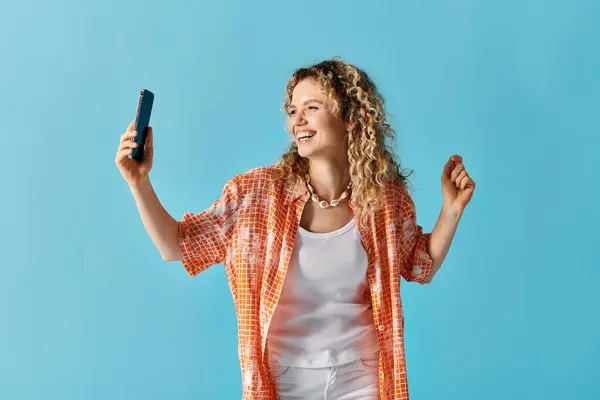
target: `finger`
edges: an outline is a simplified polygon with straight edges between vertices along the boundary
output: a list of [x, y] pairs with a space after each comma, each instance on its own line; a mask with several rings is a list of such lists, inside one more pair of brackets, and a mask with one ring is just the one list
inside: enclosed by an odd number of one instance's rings
[[135, 120], [136, 119], [132, 120], [128, 126], [127, 131], [132, 131], [134, 130]]
[[454, 169], [452, 172], [451, 177], [451, 181], [454, 182], [455, 182], [457, 178], [464, 169], [464, 165], [462, 164], [458, 164]]
[[475, 189], [476, 185], [473, 179], [472, 179], [469, 175], [465, 185], [465, 188], [469, 187], [470, 188]]
[[460, 173], [456, 179], [455, 184], [456, 182], [456, 187], [459, 188], [461, 187], [461, 183], [463, 179], [467, 177], [466, 171], [463, 169]]
[[131, 140], [127, 140], [123, 142], [119, 145], [118, 151], [124, 150], [122, 149], [127, 149], [131, 148], [138, 147], [138, 144], [135, 142]]
[[137, 147], [138, 145], [135, 141], [131, 140], [124, 140], [120, 145], [120, 149], [126, 148]]
[[468, 186], [474, 186], [474, 182], [472, 180], [469, 176], [466, 176], [461, 182], [460, 189], [463, 190]]
[[463, 190], [466, 188], [469, 183], [469, 181], [472, 179], [467, 176], [465, 176], [460, 182], [460, 189]]
[[123, 148], [120, 152], [119, 150], [119, 156], [122, 158], [124, 158], [132, 154], [133, 150], [132, 148], [128, 148], [124, 149]]
[[127, 140], [135, 138], [137, 136], [137, 132], [135, 131], [126, 131], [125, 133], [121, 135], [120, 141], [122, 142]]
[[122, 165], [126, 160], [128, 157], [128, 156], [132, 154], [132, 149], [129, 148], [118, 151], [116, 156], [115, 161], [117, 164]]
[[455, 166], [455, 162], [451, 159], [449, 159], [445, 165], [444, 168], [443, 174], [443, 178], [448, 177], [451, 175], [451, 172], [454, 166]]
[[462, 157], [460, 155], [456, 154], [454, 154], [450, 159], [455, 161], [458, 165], [458, 163], [462, 163]]

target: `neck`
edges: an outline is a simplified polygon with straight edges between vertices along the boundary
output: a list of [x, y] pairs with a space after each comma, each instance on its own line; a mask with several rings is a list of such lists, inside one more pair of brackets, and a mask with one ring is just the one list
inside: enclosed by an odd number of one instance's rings
[[323, 159], [314, 160], [309, 158], [309, 174], [311, 179], [311, 183], [315, 191], [321, 199], [329, 202], [338, 198], [346, 188], [350, 181], [349, 172], [349, 164], [346, 156], [344, 158], [336, 160], [330, 159], [325, 160]]

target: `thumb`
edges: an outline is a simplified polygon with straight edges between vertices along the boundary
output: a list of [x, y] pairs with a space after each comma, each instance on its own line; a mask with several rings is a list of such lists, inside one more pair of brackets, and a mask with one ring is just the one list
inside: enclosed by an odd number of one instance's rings
[[452, 170], [453, 169], [455, 165], [455, 161], [450, 158], [447, 162], [444, 167], [442, 178], [450, 177]]
[[144, 145], [148, 150], [152, 148], [153, 146], [153, 132], [152, 127], [148, 127], [145, 143]]
[[146, 138], [144, 145], [144, 150], [147, 155], [151, 158], [152, 158], [153, 154], [153, 131], [151, 127], [148, 127]]

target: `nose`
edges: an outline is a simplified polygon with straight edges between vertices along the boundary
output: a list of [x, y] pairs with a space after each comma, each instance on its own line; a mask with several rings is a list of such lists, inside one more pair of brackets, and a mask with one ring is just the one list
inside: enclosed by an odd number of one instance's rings
[[291, 133], [294, 134], [297, 127], [303, 126], [307, 124], [308, 121], [305, 119], [304, 115], [301, 111], [297, 111], [295, 115], [289, 117], [288, 122], [288, 129], [289, 127]]
[[307, 119], [306, 121], [304, 112], [299, 110], [294, 117], [297, 126], [298, 125], [303, 125], [307, 123]]

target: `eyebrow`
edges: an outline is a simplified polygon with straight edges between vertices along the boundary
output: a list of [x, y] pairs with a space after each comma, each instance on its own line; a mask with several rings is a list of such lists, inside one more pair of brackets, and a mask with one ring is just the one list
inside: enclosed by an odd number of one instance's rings
[[[303, 105], [305, 105], [311, 102], [315, 102], [320, 104], [323, 105], [324, 103], [319, 100], [315, 99], [309, 99], [305, 101], [304, 101]], [[288, 108], [296, 107], [295, 105], [291, 104], [290, 104]]]

